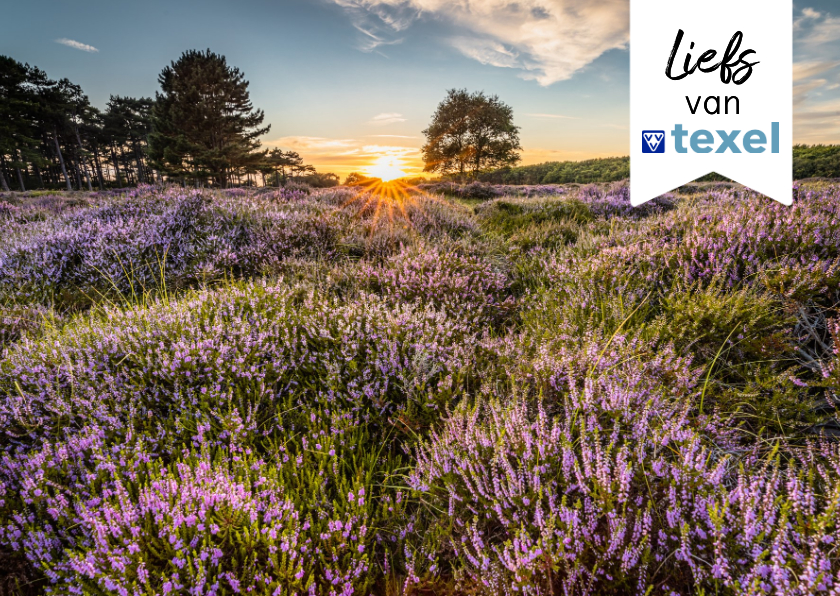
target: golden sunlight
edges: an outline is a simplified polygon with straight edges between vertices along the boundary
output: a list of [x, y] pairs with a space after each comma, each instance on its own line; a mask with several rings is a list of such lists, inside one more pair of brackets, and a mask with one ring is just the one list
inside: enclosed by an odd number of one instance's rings
[[388, 182], [400, 178], [407, 177], [406, 172], [401, 169], [402, 164], [399, 158], [383, 155], [376, 160], [373, 165], [367, 167], [366, 170], [369, 175], [380, 179], [384, 182]]

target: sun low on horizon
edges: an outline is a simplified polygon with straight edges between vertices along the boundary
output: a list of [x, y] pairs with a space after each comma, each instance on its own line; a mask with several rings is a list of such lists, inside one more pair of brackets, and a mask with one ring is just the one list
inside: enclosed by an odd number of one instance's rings
[[401, 178], [407, 177], [408, 173], [402, 168], [406, 167], [400, 158], [392, 156], [384, 155], [376, 159], [373, 164], [365, 168], [368, 175], [380, 179], [384, 182], [389, 182]]

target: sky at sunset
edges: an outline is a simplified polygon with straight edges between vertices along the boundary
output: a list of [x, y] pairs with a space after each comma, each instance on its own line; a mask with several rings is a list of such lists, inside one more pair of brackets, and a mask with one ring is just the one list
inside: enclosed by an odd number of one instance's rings
[[[515, 122], [521, 129], [523, 164], [629, 154], [628, 0], [325, 0], [226, 0], [125, 2], [30, 0], [3, 8], [7, 21], [0, 43], [0, 53], [42, 68], [53, 78], [66, 77], [82, 86], [94, 105], [104, 107], [109, 95], [154, 96], [159, 71], [186, 50], [211, 48], [243, 71], [250, 82], [253, 104], [264, 110], [272, 131], [262, 139], [265, 146], [298, 150], [308, 164], [342, 175], [390, 160], [408, 174], [421, 173], [419, 150], [431, 115], [448, 88], [466, 88], [498, 95], [514, 108]], [[797, 143], [840, 143], [840, 4], [835, 0], [812, 0], [794, 5], [794, 138]]]

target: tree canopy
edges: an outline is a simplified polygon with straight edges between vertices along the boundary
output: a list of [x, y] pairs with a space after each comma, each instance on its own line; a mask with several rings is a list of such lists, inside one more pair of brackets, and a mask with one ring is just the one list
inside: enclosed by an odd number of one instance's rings
[[153, 174], [146, 157], [146, 140], [150, 127], [149, 114], [153, 100], [146, 98], [128, 98], [112, 96], [104, 112], [92, 106], [80, 86], [66, 79], [52, 80], [40, 69], [0, 55], [0, 189], [8, 191], [14, 182], [20, 191], [35, 185], [40, 188], [92, 189], [94, 184], [101, 189], [107, 186], [120, 186], [153, 181]]
[[[228, 65], [225, 56], [192, 50], [164, 68], [159, 77], [161, 88], [156, 99], [112, 95], [102, 110], [93, 106], [81, 87], [67, 79], [52, 80], [43, 70], [0, 55], [0, 191], [33, 189], [106, 189], [168, 181], [201, 185], [257, 184], [257, 176], [262, 176], [262, 184], [304, 183], [311, 186], [332, 186], [340, 182], [334, 174], [317, 173], [297, 152], [278, 149], [260, 150], [259, 137], [270, 129], [263, 125], [264, 113], [252, 106], [244, 73]], [[469, 176], [482, 181], [503, 184], [587, 183], [618, 180], [629, 176], [629, 157], [619, 157], [570, 162], [556, 162], [514, 167], [519, 160], [519, 128], [513, 124], [513, 110], [496, 96], [452, 88], [437, 107], [429, 127], [423, 132], [427, 139], [422, 151], [426, 171], [454, 178]], [[798, 145], [793, 148], [794, 179], [817, 177], [840, 178], [840, 145]], [[344, 184], [364, 182], [369, 177], [354, 172]], [[715, 173], [702, 180], [724, 179]]]
[[795, 179], [801, 179], [817, 177], [830, 178], [840, 178], [840, 145], [795, 145], [793, 151], [793, 171]]
[[314, 167], [303, 163], [303, 159], [298, 152], [292, 151], [285, 152], [277, 148], [269, 151], [263, 163], [262, 172], [265, 174], [274, 174], [276, 179], [276, 185], [280, 186], [281, 181], [285, 184], [289, 177], [313, 176], [316, 172]]
[[591, 159], [580, 161], [547, 162], [509, 168], [505, 168], [482, 173], [478, 178], [481, 181], [496, 184], [527, 185], [577, 183], [610, 182], [629, 178], [629, 156]]
[[264, 112], [253, 107], [248, 90], [249, 83], [239, 69], [228, 65], [225, 57], [208, 50], [204, 52], [192, 50], [183, 53], [181, 57], [163, 69], [159, 77], [161, 88], [152, 111], [153, 131], [150, 137], [150, 156], [155, 167], [169, 176], [199, 178], [211, 177], [218, 186], [226, 187], [232, 174], [259, 172], [268, 152], [259, 150], [260, 144], [258, 138], [269, 131], [270, 126], [263, 126]]
[[445, 174], [456, 173], [462, 175], [469, 174], [474, 177], [481, 171], [515, 165], [520, 159], [519, 127], [514, 125], [512, 108], [500, 100], [497, 95], [487, 96], [482, 92], [470, 92], [466, 90], [451, 89], [444, 100], [438, 106], [428, 128], [423, 131], [427, 141], [422, 150], [422, 156], [425, 164], [424, 171]]

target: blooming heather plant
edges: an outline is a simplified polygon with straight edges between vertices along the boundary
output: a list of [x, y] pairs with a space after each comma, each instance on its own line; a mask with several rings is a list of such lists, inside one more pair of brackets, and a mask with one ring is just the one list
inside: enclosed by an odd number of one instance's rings
[[524, 186], [495, 185], [478, 182], [463, 184], [444, 182], [418, 184], [417, 188], [428, 193], [443, 194], [463, 199], [487, 200], [503, 196], [515, 196], [534, 197], [546, 195], [562, 195], [569, 192], [569, 187], [552, 184]]
[[442, 182], [436, 183], [426, 183], [418, 185], [418, 188], [424, 192], [431, 193], [440, 193], [463, 199], [486, 200], [501, 196], [506, 193], [507, 189], [503, 186], [486, 184], [486, 183], [475, 181], [466, 184]]
[[[6, 400], [3, 418], [9, 422], [2, 470], [4, 519], [10, 520], [0, 541], [22, 552], [54, 582], [71, 585], [83, 568], [99, 587], [130, 586], [144, 568], [150, 577], [164, 577], [183, 590], [226, 579], [292, 589], [278, 568], [268, 574], [265, 557], [233, 559], [234, 570], [216, 564], [181, 569], [199, 543], [231, 556], [229, 544], [189, 534], [191, 542], [163, 556], [157, 541], [173, 534], [159, 518], [188, 516], [196, 504], [177, 504], [178, 511], [154, 510], [155, 527], [139, 526], [154, 549], [135, 552], [127, 571], [113, 569], [108, 560], [126, 555], [122, 539], [97, 541], [97, 528], [113, 518], [149, 518], [142, 496], [149, 481], [165, 473], [147, 463], [174, 464], [192, 449], [215, 450], [224, 460], [223, 470], [247, 459], [253, 473], [281, 475], [269, 494], [290, 499], [309, 545], [298, 556], [317, 556], [306, 568], [301, 586], [316, 593], [350, 593], [368, 586], [378, 575], [369, 573], [369, 554], [393, 551], [404, 538], [393, 515], [402, 509], [399, 492], [387, 487], [387, 479], [403, 465], [399, 447], [407, 425], [424, 424], [460, 390], [459, 379], [470, 357], [461, 345], [464, 326], [431, 309], [412, 305], [392, 310], [376, 299], [330, 309], [316, 297], [278, 287], [243, 287], [219, 293], [206, 291], [176, 304], [110, 313], [74, 334], [17, 343], [8, 356], [7, 382], [20, 389], [19, 400]], [[180, 472], [165, 479], [173, 495], [200, 490], [191, 486], [200, 479]], [[236, 541], [262, 540], [265, 526], [244, 525]], [[113, 495], [122, 510], [119, 514], [103, 510], [102, 496]], [[237, 485], [230, 488], [244, 499], [265, 498]], [[263, 520], [263, 507], [281, 507], [281, 502], [251, 503]], [[138, 534], [129, 522], [114, 538]], [[58, 502], [31, 500], [49, 492]], [[227, 482], [214, 471], [208, 485]], [[367, 517], [376, 513], [376, 533]], [[331, 509], [339, 517], [323, 517]]]
[[[734, 593], [769, 594], [781, 586], [785, 594], [835, 593], [840, 577], [834, 545], [838, 539], [837, 452], [826, 452], [822, 463], [806, 465], [804, 472], [785, 470], [776, 462], [752, 462], [750, 473], [740, 473], [732, 460], [715, 460], [696, 434], [678, 424], [660, 427], [661, 421], [638, 419], [615, 422], [605, 428], [586, 415], [568, 415], [552, 424], [541, 407], [531, 416], [520, 402], [511, 409], [495, 404], [457, 411], [440, 433], [419, 454], [420, 462], [412, 483], [436, 506], [447, 509], [449, 518], [437, 536], [437, 554], [453, 553], [457, 560], [455, 571], [465, 585], [480, 585], [491, 593], [552, 593], [585, 593], [646, 592], [654, 586], [673, 594], [697, 588], [730, 590]], [[592, 404], [576, 402], [571, 410], [579, 412]], [[636, 406], [649, 418], [657, 416], [637, 402]], [[635, 435], [630, 426], [647, 433], [646, 437]]]
[[372, 289], [393, 300], [408, 302], [418, 301], [445, 308], [448, 312], [457, 313], [462, 321], [474, 323], [498, 322], [512, 312], [515, 306], [515, 300], [510, 294], [510, 280], [503, 269], [480, 257], [460, 255], [454, 252], [445, 253], [432, 248], [426, 248], [421, 245], [419, 251], [411, 253], [403, 252], [390, 258], [379, 266], [366, 265], [359, 271]]
[[12, 305], [10, 306], [0, 306], [0, 348], [18, 340], [23, 336], [29, 334], [39, 334], [46, 326], [55, 324], [56, 320], [55, 313], [41, 306], [30, 306]]
[[713, 193], [669, 214], [654, 228], [643, 228], [639, 230], [648, 242], [652, 263], [664, 273], [687, 282], [723, 277], [732, 285], [744, 283], [760, 283], [786, 296], [802, 299], [817, 299], [828, 294], [838, 280], [837, 266], [840, 226], [836, 186], [822, 192], [802, 191], [799, 200], [791, 207], [786, 207], [745, 190], [732, 189]]
[[259, 594], [371, 595], [422, 594], [840, 594], [840, 475], [838, 378], [839, 186], [798, 185], [794, 208], [779, 207], [734, 184], [698, 185], [632, 209], [626, 182], [608, 185], [524, 187], [473, 185], [465, 194], [492, 195], [475, 206], [445, 189], [385, 186], [211, 190], [145, 187], [100, 193], [0, 196], [0, 556], [7, 586], [19, 594], [186, 595]]
[[323, 505], [316, 512], [307, 506], [301, 486], [288, 486], [289, 469], [299, 463], [271, 465], [243, 454], [234, 456], [221, 450], [211, 459], [204, 444], [203, 453], [186, 453], [177, 461], [166, 467], [136, 439], [108, 447], [103, 433], [90, 429], [64, 443], [46, 447], [35, 455], [3, 459], [4, 476], [19, 481], [19, 492], [5, 495], [26, 508], [26, 515], [15, 514], [0, 530], [0, 539], [21, 551], [40, 566], [49, 581], [48, 593], [100, 591], [135, 594], [174, 593], [347, 594], [371, 584], [367, 532], [371, 507], [365, 507], [364, 486], [352, 488], [360, 496]]
[[253, 425], [266, 424], [253, 417], [273, 415], [272, 402], [293, 393], [299, 398], [350, 404], [380, 416], [403, 409], [410, 403], [445, 406], [457, 390], [455, 383], [470, 362], [472, 350], [468, 338], [476, 334], [465, 324], [429, 306], [407, 305], [392, 307], [378, 298], [360, 296], [356, 304], [341, 304], [300, 289], [290, 289], [280, 285], [247, 284], [221, 292], [202, 291], [176, 303], [123, 311], [109, 310], [103, 316], [76, 325], [61, 334], [15, 344], [0, 365], [0, 386], [7, 396], [0, 406], [5, 436], [10, 443], [51, 438], [60, 428], [94, 423], [118, 432], [133, 418], [148, 428], [149, 436], [158, 438], [157, 423], [167, 416], [192, 418], [247, 394], [239, 413]]
[[[464, 587], [479, 586], [488, 593], [587, 594], [662, 592], [680, 594], [694, 589], [723, 590], [741, 594], [797, 594], [836, 593], [840, 588], [840, 564], [834, 548], [840, 538], [840, 483], [840, 450], [827, 446], [806, 448], [793, 466], [782, 465], [773, 454], [724, 455], [713, 438], [719, 433], [712, 420], [701, 426], [692, 423], [686, 403], [663, 386], [652, 387], [643, 365], [599, 361], [581, 387], [571, 378], [561, 403], [528, 405], [524, 400], [480, 402], [473, 407], [463, 403], [418, 451], [418, 465], [410, 480], [432, 509], [446, 511], [425, 546], [435, 564], [420, 560], [411, 570], [415, 581], [435, 575], [442, 564], [449, 564]], [[679, 366], [666, 352], [657, 368]]]
[[106, 297], [130, 298], [148, 291], [174, 290], [226, 276], [254, 275], [271, 268], [288, 256], [304, 254], [328, 254], [332, 250], [336, 231], [320, 210], [302, 207], [279, 209], [255, 201], [246, 203], [232, 199], [211, 200], [199, 191], [171, 190], [159, 193], [145, 193], [100, 207], [80, 211], [17, 230], [0, 247], [0, 293], [35, 302], [57, 302], [63, 306], [73, 306], [73, 302], [88, 303]]

